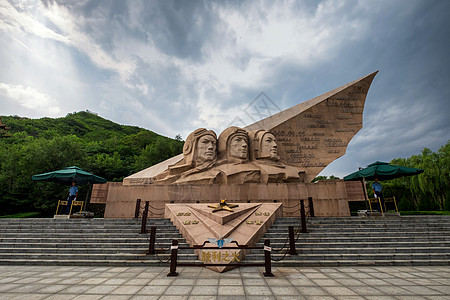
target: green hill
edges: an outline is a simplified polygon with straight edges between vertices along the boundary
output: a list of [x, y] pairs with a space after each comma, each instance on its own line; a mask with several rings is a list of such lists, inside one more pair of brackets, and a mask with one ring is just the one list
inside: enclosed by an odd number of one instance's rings
[[183, 141], [165, 137], [148, 130], [133, 126], [120, 125], [88, 112], [79, 112], [55, 119], [49, 118], [33, 119], [14, 116], [1, 116], [2, 122], [12, 129], [7, 131], [12, 137], [0, 139], [0, 202], [2, 214], [32, 211], [38, 210], [45, 214], [49, 214], [54, 207], [55, 198], [64, 198], [67, 187], [49, 183], [36, 183], [31, 181], [31, 175], [51, 171], [74, 165], [112, 181], [120, 181], [127, 176], [182, 152]]

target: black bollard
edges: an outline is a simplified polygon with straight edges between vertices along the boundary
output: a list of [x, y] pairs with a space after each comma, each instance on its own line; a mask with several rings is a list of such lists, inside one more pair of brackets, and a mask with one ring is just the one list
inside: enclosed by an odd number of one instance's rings
[[264, 242], [264, 248], [265, 266], [265, 272], [263, 272], [263, 275], [266, 277], [274, 277], [274, 275], [271, 271], [271, 253], [270, 240], [268, 239], [267, 238]]
[[178, 240], [174, 240], [172, 241], [171, 252], [171, 256], [170, 271], [167, 275], [167, 277], [173, 277], [178, 276], [178, 273], [176, 272], [177, 262], [178, 243]]
[[146, 228], [147, 222], [148, 213], [149, 205], [149, 201], [146, 201], [144, 211], [142, 215], [141, 228], [141, 232], [139, 233], [143, 234], [147, 232]]
[[301, 220], [301, 224], [302, 230], [301, 228], [301, 233], [305, 233], [307, 232], [306, 225], [306, 217], [304, 204], [304, 200], [300, 200], [300, 206]]
[[314, 214], [314, 208], [313, 199], [312, 197], [308, 197], [308, 202], [309, 202], [308, 206], [309, 208], [310, 216], [312, 217], [316, 216]]
[[139, 218], [140, 208], [141, 199], [137, 199], [136, 201], [135, 214], [135, 218]]
[[288, 226], [289, 238], [290, 245], [289, 252], [290, 255], [298, 255], [298, 253], [296, 251], [295, 241], [294, 234], [294, 227], [292, 226]]
[[155, 251], [156, 231], [156, 226], [152, 226], [150, 229], [150, 233], [149, 250], [149, 254], [153, 254], [157, 253]]

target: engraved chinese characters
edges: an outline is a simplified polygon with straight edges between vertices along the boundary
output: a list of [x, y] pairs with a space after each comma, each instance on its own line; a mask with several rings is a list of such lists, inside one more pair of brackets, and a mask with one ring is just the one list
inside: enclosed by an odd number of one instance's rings
[[283, 164], [279, 161], [277, 140], [271, 132], [263, 130], [250, 133], [241, 128], [232, 126], [224, 130], [217, 139], [213, 131], [202, 128], [196, 130], [187, 137], [183, 150], [184, 159], [170, 167], [164, 172], [156, 176], [155, 182], [164, 184], [173, 183], [177, 184], [184, 183], [198, 183], [202, 184], [223, 183], [234, 183], [238, 184], [247, 183], [290, 182], [302, 182], [301, 169]]

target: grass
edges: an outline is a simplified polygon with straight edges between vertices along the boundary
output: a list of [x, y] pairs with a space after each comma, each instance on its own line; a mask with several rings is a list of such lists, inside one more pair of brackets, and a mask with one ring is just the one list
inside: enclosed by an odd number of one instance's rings
[[10, 215], [6, 215], [0, 216], [0, 218], [37, 218], [41, 216], [39, 212], [26, 212], [24, 213], [19, 213]]

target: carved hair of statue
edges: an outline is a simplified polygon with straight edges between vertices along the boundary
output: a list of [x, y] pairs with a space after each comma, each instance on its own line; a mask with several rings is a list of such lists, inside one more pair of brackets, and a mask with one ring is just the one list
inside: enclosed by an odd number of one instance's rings
[[217, 159], [217, 137], [214, 131], [210, 130], [206, 130], [205, 128], [200, 128], [191, 133], [186, 140], [183, 148], [183, 152], [185, 163], [190, 165], [192, 168], [185, 171], [181, 177], [206, 170], [212, 167], [215, 163]]
[[197, 129], [188, 136], [185, 142], [183, 147], [183, 151], [184, 159], [186, 164], [190, 164], [196, 166], [201, 165], [205, 163], [209, 163], [216, 160], [217, 156], [217, 136], [214, 131], [203, 128]]
[[251, 145], [251, 158], [256, 160], [263, 159], [275, 161], [279, 161], [281, 159], [278, 155], [278, 148], [275, 137], [270, 131], [262, 130], [256, 130], [249, 133]]
[[218, 139], [218, 163], [245, 163], [249, 161], [249, 154], [248, 152], [249, 146], [248, 144], [249, 140], [247, 131], [243, 129], [238, 127], [233, 126], [224, 130], [220, 135]]

